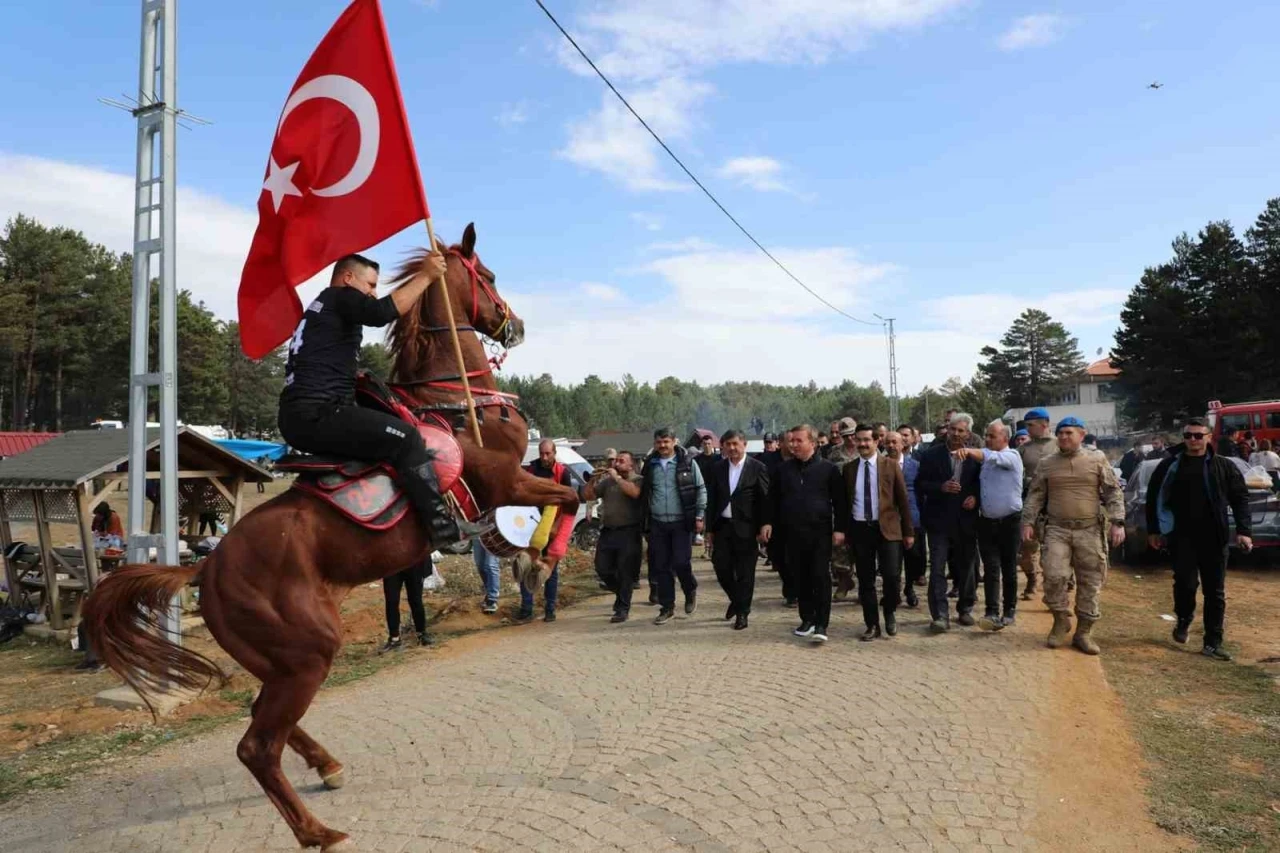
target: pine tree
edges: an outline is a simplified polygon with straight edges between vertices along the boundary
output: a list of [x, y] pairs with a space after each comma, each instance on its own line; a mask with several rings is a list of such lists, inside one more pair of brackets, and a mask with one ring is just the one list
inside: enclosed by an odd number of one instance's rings
[[1064, 327], [1044, 312], [1036, 309], [1027, 309], [1017, 318], [1001, 340], [999, 349], [989, 346], [982, 348], [981, 355], [987, 360], [979, 366], [979, 377], [996, 398], [1002, 398], [1008, 406], [1022, 407], [1045, 403], [1064, 391], [1085, 366], [1076, 338], [1070, 336]]

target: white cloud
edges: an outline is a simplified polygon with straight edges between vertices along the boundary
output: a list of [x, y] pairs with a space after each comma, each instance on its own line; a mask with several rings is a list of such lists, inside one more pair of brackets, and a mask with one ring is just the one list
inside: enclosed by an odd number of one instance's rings
[[629, 216], [634, 222], [646, 230], [653, 232], [660, 231], [663, 226], [663, 219], [658, 215], [642, 212], [634, 212]]
[[1117, 328], [1120, 309], [1129, 294], [1128, 289], [1112, 288], [1089, 288], [1052, 293], [1033, 299], [1016, 298], [1004, 293], [952, 295], [930, 300], [916, 306], [925, 324], [989, 337], [983, 345], [994, 345], [1018, 315], [1030, 308], [1036, 308], [1049, 314], [1052, 319], [1063, 324], [1071, 334], [1084, 337], [1075, 330], [1096, 330], [1100, 327], [1108, 331]]
[[[661, 124], [675, 124], [687, 132], [691, 114], [711, 91], [698, 75], [725, 63], [818, 63], [863, 48], [874, 34], [920, 27], [969, 2], [965, 0], [745, 0], [605, 0], [577, 20], [572, 34], [629, 98], [640, 114], [665, 136]], [[607, 91], [602, 109], [569, 125], [570, 141], [561, 154], [580, 165], [602, 173], [634, 190], [669, 190], [686, 186], [669, 180], [657, 146]], [[586, 76], [593, 73], [566, 42], [559, 41], [555, 48], [564, 67]]]
[[531, 109], [527, 101], [521, 101], [514, 104], [504, 104], [495, 119], [503, 128], [511, 128], [525, 123], [529, 120]]
[[1067, 19], [1056, 13], [1041, 13], [1028, 15], [1017, 19], [998, 39], [997, 43], [1001, 50], [1012, 51], [1048, 45], [1060, 39], [1067, 24]]
[[583, 294], [593, 300], [612, 303], [624, 301], [625, 296], [619, 288], [611, 285], [596, 283], [584, 283], [581, 288]]
[[[559, 155], [581, 166], [602, 172], [634, 190], [680, 190], [689, 188], [687, 181], [670, 178], [667, 159], [645, 130], [611, 93], [606, 91], [599, 110], [569, 125], [569, 140]], [[672, 141], [688, 137], [692, 124], [692, 111], [713, 91], [709, 85], [671, 77], [628, 95], [629, 102], [657, 133]]]
[[[91, 167], [34, 157], [0, 153], [0, 223], [22, 212], [48, 226], [66, 226], [83, 232], [88, 239], [117, 252], [132, 251], [134, 177]], [[237, 317], [236, 295], [245, 258], [257, 223], [257, 211], [240, 208], [210, 194], [179, 186], [177, 198], [177, 276], [179, 289], [187, 289], [224, 320]], [[300, 288], [304, 302], [328, 277], [327, 270]]]
[[760, 191], [784, 191], [788, 189], [779, 176], [782, 170], [782, 164], [773, 158], [758, 156], [735, 157], [726, 162], [716, 173], [722, 177]]

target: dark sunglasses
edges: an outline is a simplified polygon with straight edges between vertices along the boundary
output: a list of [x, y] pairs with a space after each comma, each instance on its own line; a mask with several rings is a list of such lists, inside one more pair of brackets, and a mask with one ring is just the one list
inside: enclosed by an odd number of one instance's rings
[[1191, 440], [1204, 440], [1208, 438], [1210, 434], [1206, 433], [1183, 432], [1182, 435], [1184, 439]]

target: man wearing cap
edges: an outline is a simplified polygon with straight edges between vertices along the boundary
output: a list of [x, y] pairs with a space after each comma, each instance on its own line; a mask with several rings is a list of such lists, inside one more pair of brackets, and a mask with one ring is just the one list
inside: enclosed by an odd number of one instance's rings
[[[827, 454], [826, 459], [842, 471], [847, 464], [859, 458], [859, 452], [855, 441], [858, 422], [851, 417], [843, 417], [834, 424], [841, 442]], [[833, 570], [836, 580], [835, 600], [844, 601], [854, 586], [854, 567], [844, 563], [848, 556], [847, 549], [836, 549], [833, 553]]]
[[1024, 427], [1016, 431], [1014, 435], [1014, 446], [1015, 450], [1020, 448], [1031, 440], [1028, 432]]
[[1024, 543], [1037, 535], [1037, 525], [1043, 523], [1041, 538], [1043, 552], [1044, 602], [1053, 614], [1054, 624], [1046, 644], [1051, 648], [1062, 647], [1071, 629], [1071, 608], [1068, 584], [1074, 577], [1076, 585], [1075, 612], [1079, 622], [1071, 644], [1086, 654], [1097, 655], [1100, 650], [1090, 633], [1100, 614], [1098, 601], [1107, 573], [1108, 547], [1120, 547], [1125, 539], [1125, 506], [1115, 473], [1104, 454], [1082, 448], [1086, 425], [1078, 418], [1068, 415], [1056, 427], [1057, 451], [1041, 457], [1023, 508], [1022, 519]]
[[[1028, 440], [1017, 448], [1023, 463], [1024, 501], [1040, 462], [1046, 454], [1054, 452], [1053, 440], [1049, 433], [1049, 412], [1043, 408], [1034, 408], [1027, 412], [1024, 419]], [[1020, 597], [1024, 601], [1030, 601], [1038, 590], [1041, 578], [1040, 543], [1037, 538], [1022, 541], [1019, 565], [1026, 577], [1026, 586]]]

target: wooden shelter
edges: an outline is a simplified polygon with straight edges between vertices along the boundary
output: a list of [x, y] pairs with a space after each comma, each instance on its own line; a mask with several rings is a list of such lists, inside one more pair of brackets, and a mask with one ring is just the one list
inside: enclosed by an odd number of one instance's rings
[[[101, 564], [91, 530], [93, 508], [106, 493], [128, 479], [129, 431], [113, 430], [69, 431], [17, 456], [0, 460], [0, 545], [4, 549], [6, 578], [12, 599], [31, 593], [40, 595], [40, 605], [48, 610], [50, 625], [56, 630], [75, 625], [83, 598], [97, 583]], [[242, 510], [242, 495], [245, 484], [269, 482], [272, 474], [185, 427], [178, 429], [179, 516], [186, 519], [188, 532], [194, 535], [200, 513], [215, 512], [224, 516], [229, 527], [239, 520]], [[34, 522], [38, 541], [38, 555], [32, 551], [25, 561], [14, 546], [13, 522]], [[78, 531], [79, 548], [55, 547], [50, 525], [54, 523], [74, 524]], [[159, 480], [159, 430], [148, 430], [147, 482]], [[156, 529], [159, 508], [154, 503], [150, 529]]]

